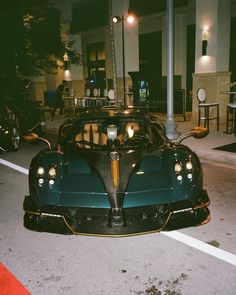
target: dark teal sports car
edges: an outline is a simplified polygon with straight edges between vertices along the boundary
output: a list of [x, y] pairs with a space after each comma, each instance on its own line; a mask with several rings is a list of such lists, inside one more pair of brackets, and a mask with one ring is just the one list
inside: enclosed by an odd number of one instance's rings
[[[203, 224], [210, 220], [210, 213], [208, 209], [209, 201], [208, 194], [203, 188], [203, 178], [201, 165], [197, 156], [191, 149], [180, 143], [184, 138], [190, 136], [201, 138], [208, 133], [205, 129], [197, 128], [188, 133], [183, 135], [175, 142], [170, 141], [166, 136], [164, 127], [160, 121], [141, 109], [109, 107], [98, 111], [90, 110], [80, 113], [79, 118], [69, 119], [60, 127], [57, 146], [52, 148], [48, 142], [48, 148], [42, 151], [34, 157], [31, 163], [29, 173], [29, 195], [24, 198], [24, 224], [27, 229], [50, 232], [115, 236], [131, 235], [157, 231], [176, 229]], [[28, 139], [37, 138], [37, 134], [29, 134]]]

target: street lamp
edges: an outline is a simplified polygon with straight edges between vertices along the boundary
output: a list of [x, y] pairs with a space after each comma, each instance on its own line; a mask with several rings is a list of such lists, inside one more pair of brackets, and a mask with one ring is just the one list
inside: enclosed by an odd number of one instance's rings
[[135, 19], [134, 16], [130, 15], [126, 16], [126, 18], [123, 14], [122, 16], [114, 16], [112, 20], [114, 24], [121, 23], [122, 27], [122, 58], [123, 76], [123, 94], [124, 106], [126, 103], [126, 87], [125, 70], [125, 44], [124, 27], [124, 21], [126, 21], [130, 24], [132, 24], [133, 23]]

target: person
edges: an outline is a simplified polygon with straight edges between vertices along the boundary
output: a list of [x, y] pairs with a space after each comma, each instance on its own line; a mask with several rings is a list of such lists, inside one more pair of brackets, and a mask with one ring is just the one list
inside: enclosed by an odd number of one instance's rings
[[68, 88], [65, 80], [63, 80], [61, 84], [57, 87], [56, 92], [56, 96], [58, 103], [60, 107], [60, 114], [63, 114], [64, 112], [64, 106], [63, 93], [66, 92]]

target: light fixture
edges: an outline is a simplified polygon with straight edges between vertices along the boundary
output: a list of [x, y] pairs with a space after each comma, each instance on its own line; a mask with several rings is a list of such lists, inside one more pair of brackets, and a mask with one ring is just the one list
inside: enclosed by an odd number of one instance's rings
[[39, 166], [37, 170], [37, 176], [39, 177], [43, 177], [44, 175], [44, 168], [41, 166]]
[[65, 81], [69, 81], [73, 80], [71, 78], [71, 73], [69, 69], [69, 57], [66, 51], [64, 55], [63, 54], [64, 66], [64, 79]]
[[208, 30], [207, 32], [206, 30], [202, 32], [202, 56], [208, 55], [207, 54], [208, 38]]
[[64, 80], [67, 81], [72, 81], [72, 77], [71, 72], [69, 69], [66, 69], [64, 72]]
[[48, 174], [50, 178], [55, 178], [56, 176], [56, 170], [54, 166], [53, 166], [49, 169]]
[[182, 168], [182, 165], [178, 162], [176, 162], [174, 166], [175, 173], [176, 172], [181, 172]]
[[127, 130], [129, 138], [132, 138], [134, 134], [134, 130], [129, 124], [128, 130]]
[[133, 24], [135, 20], [135, 17], [132, 15], [128, 15], [126, 18], [126, 19], [129, 24]]
[[114, 16], [112, 20], [114, 22], [112, 23], [116, 23], [115, 24], [120, 22], [121, 21], [121, 17], [117, 16]]
[[189, 160], [186, 164], [186, 168], [187, 170], [191, 170], [193, 167], [191, 160], [190, 162]]
[[108, 125], [107, 128], [107, 135], [108, 139], [114, 141], [117, 137], [117, 126], [115, 125]]
[[69, 58], [67, 53], [66, 51], [63, 57], [63, 58], [65, 62], [69, 60]]

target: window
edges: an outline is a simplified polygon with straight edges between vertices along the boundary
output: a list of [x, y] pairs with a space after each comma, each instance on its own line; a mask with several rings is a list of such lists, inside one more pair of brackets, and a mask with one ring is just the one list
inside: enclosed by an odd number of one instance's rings
[[91, 87], [103, 89], [105, 88], [105, 83], [106, 79], [105, 74], [105, 53], [104, 42], [97, 42], [99, 43], [95, 43], [87, 45], [87, 56], [88, 72], [89, 86]]

